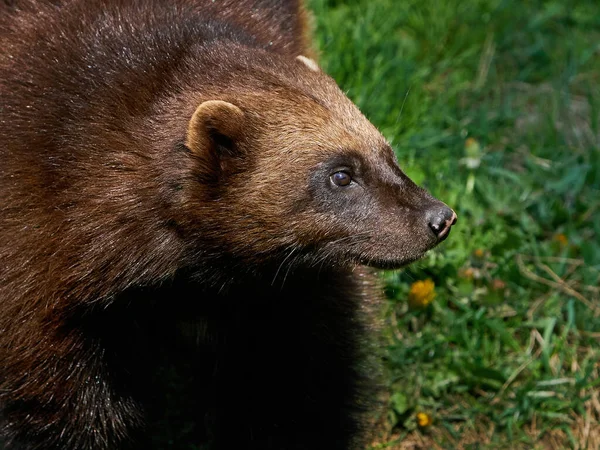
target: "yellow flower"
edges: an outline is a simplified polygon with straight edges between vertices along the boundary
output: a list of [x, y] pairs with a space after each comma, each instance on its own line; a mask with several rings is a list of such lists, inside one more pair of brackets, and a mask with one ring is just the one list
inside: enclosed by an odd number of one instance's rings
[[410, 306], [414, 307], [423, 308], [430, 304], [433, 300], [435, 296], [435, 287], [434, 282], [430, 279], [423, 280], [417, 281], [411, 285], [408, 298]]
[[418, 425], [421, 427], [425, 427], [430, 426], [433, 422], [432, 417], [426, 413], [420, 412], [416, 415]]
[[470, 137], [465, 140], [465, 148], [471, 148], [480, 144], [478, 142], [475, 138], [471, 137]]
[[506, 284], [503, 280], [496, 278], [492, 280], [492, 289], [497, 291], [502, 290], [503, 290], [506, 288]]
[[481, 163], [482, 151], [481, 146], [477, 140], [471, 137], [465, 140], [465, 158], [460, 159], [460, 163], [466, 166], [470, 169], [477, 169]]
[[565, 234], [562, 233], [554, 235], [553, 239], [554, 241], [559, 243], [562, 247], [566, 246], [568, 243], [568, 239]]
[[476, 249], [474, 252], [475, 257], [479, 258], [483, 258], [485, 254], [484, 251], [485, 250], [478, 248], [480, 249]]
[[459, 277], [462, 278], [469, 280], [473, 280], [475, 276], [475, 271], [472, 267], [468, 267], [463, 269], [459, 270]]

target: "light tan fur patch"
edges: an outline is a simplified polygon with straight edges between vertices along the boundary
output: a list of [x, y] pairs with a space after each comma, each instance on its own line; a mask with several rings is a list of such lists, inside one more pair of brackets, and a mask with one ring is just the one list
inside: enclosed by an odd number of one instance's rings
[[307, 57], [303, 55], [300, 55], [296, 57], [297, 60], [302, 62], [303, 63], [311, 70], [316, 72], [320, 72], [320, 68], [316, 62], [314, 60]]

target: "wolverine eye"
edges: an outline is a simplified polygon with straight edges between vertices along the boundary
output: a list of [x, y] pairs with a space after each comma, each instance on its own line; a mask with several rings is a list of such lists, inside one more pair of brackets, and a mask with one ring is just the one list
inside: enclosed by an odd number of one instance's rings
[[338, 186], [348, 186], [352, 181], [352, 177], [346, 172], [342, 171], [338, 171], [331, 175], [330, 179], [331, 179], [332, 183]]

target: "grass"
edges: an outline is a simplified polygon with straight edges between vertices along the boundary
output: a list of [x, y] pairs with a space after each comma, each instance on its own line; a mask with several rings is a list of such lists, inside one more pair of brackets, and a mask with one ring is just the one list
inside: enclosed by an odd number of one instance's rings
[[[457, 210], [459, 220], [449, 240], [425, 259], [403, 271], [384, 274], [388, 299], [385, 315], [386, 366], [390, 377], [388, 411], [378, 419], [379, 437], [373, 449], [600, 449], [600, 4], [595, 0], [470, 0], [357, 0], [353, 1], [311, 0], [322, 65], [393, 144], [405, 173]], [[419, 306], [419, 296], [408, 295], [414, 282], [428, 279], [435, 283], [435, 299]]]

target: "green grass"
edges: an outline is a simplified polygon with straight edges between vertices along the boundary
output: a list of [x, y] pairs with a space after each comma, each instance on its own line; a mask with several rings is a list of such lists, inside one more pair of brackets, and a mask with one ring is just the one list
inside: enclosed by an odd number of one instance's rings
[[[491, 0], [356, 0], [351, 2], [311, 0], [322, 65], [391, 142], [406, 173], [456, 210], [460, 219], [447, 243], [405, 271], [384, 274], [389, 302], [385, 314], [386, 364], [390, 378], [389, 410], [379, 420], [380, 437], [373, 448], [474, 449], [519, 448], [600, 449], [600, 75], [600, 3], [596, 0], [563, 1]], [[425, 308], [410, 308], [407, 301], [411, 282], [431, 278], [435, 283], [436, 299]], [[420, 428], [416, 418], [418, 412], [429, 414], [434, 423]]]

